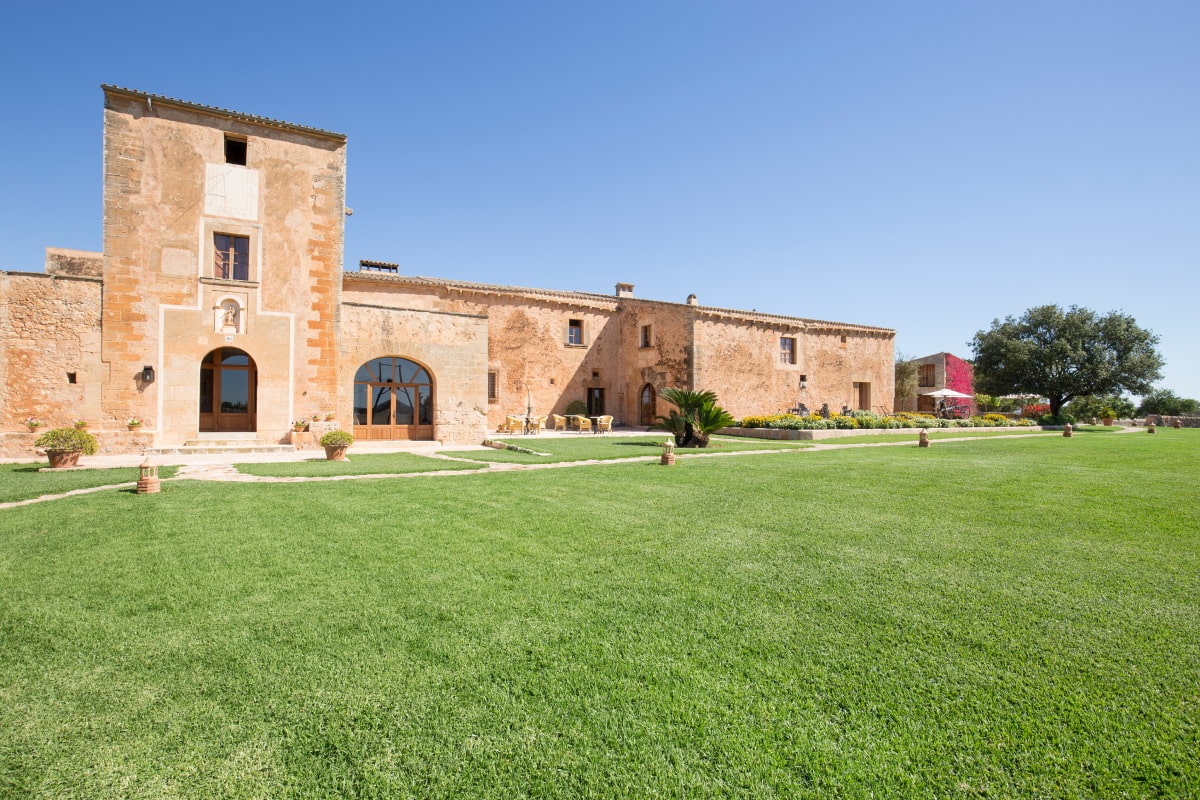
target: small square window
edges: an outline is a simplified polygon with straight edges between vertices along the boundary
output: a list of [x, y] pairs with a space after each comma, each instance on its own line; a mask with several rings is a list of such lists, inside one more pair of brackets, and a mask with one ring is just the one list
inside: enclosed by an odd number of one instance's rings
[[640, 348], [647, 348], [652, 347], [652, 329], [651, 325], [642, 325], [640, 331], [641, 331], [640, 344]]
[[77, 384], [77, 372], [67, 372], [67, 380], [68, 384]]
[[247, 140], [226, 135], [224, 141], [225, 161], [229, 164], [241, 165], [243, 166], [247, 165], [248, 145]]
[[218, 278], [245, 281], [249, 281], [249, 237], [223, 234], [214, 234], [214, 256], [213, 277]]
[[593, 370], [591, 374], [592, 376], [592, 380], [600, 380], [601, 374], [599, 370]]
[[584, 344], [583, 335], [583, 321], [575, 319], [568, 320], [567, 335], [567, 345], [581, 346]]
[[796, 339], [793, 337], [781, 337], [780, 342], [780, 362], [787, 364], [796, 364]]

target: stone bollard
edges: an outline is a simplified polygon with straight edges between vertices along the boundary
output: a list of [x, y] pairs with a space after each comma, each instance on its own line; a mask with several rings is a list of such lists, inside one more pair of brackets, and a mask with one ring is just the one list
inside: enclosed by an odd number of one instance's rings
[[928, 431], [927, 429], [922, 428], [919, 433], [919, 440], [918, 447], [930, 447], [930, 441]]
[[675, 454], [674, 452], [675, 444], [673, 439], [668, 439], [662, 444], [663, 452], [660, 463], [662, 465], [675, 465]]
[[1176, 419], [1173, 424], [1173, 427], [1177, 429], [1181, 429], [1182, 427], [1182, 423], [1180, 419]]
[[1090, 420], [1090, 424], [1094, 426], [1098, 424], [1098, 421], [1096, 417], [1092, 417]]
[[1154, 422], [1148, 420], [1146, 428], [1148, 433], [1153, 434], [1156, 432], [1156, 427]]
[[1063, 436], [1069, 438], [1073, 437], [1073, 429], [1072, 424], [1068, 423], [1063, 426]]

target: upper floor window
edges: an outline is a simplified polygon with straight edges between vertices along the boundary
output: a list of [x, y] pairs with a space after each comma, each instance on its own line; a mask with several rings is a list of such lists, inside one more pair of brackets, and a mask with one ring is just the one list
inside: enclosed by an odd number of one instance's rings
[[780, 362], [787, 364], [796, 364], [796, 339], [793, 337], [781, 337], [780, 342]]
[[569, 319], [567, 329], [567, 344], [581, 346], [584, 344], [583, 328], [583, 320]]
[[495, 403], [498, 399], [498, 378], [497, 373], [493, 371], [489, 371], [487, 374], [488, 380], [487, 391], [488, 400]]
[[643, 325], [640, 329], [640, 348], [648, 348], [653, 346], [652, 329], [651, 325]]
[[247, 165], [248, 147], [247, 140], [227, 135], [224, 140], [225, 163], [245, 166]]
[[931, 364], [923, 364], [919, 366], [918, 386], [923, 388], [926, 387], [933, 387], [935, 384], [935, 365]]
[[249, 237], [216, 233], [214, 237], [214, 256], [213, 277], [218, 278], [245, 281], [249, 281]]

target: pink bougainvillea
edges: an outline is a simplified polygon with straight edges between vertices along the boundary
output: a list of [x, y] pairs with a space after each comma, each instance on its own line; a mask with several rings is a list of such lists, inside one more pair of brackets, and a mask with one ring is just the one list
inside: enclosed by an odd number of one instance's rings
[[[973, 396], [974, 392], [973, 383], [973, 368], [971, 364], [951, 354], [945, 353], [945, 388]], [[970, 406], [970, 412], [973, 416], [976, 412], [974, 400], [969, 400], [965, 399], [957, 401], [960, 405], [964, 404]]]

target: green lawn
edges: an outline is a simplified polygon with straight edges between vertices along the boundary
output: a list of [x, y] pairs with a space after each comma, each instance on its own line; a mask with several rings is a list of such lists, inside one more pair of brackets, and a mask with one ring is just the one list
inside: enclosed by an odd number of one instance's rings
[[240, 472], [251, 475], [275, 477], [280, 476], [317, 477], [344, 475], [400, 474], [446, 470], [482, 469], [485, 465], [474, 465], [406, 453], [384, 453], [358, 454], [351, 448], [345, 461], [329, 461], [314, 456], [314, 460], [294, 462], [241, 463], [234, 465]]
[[1200, 431], [1160, 430], [1157, 435], [1051, 437], [705, 459], [439, 477], [288, 484], [167, 482], [158, 496], [106, 492], [0, 511], [0, 796], [106, 798], [867, 798], [1187, 798], [1200, 793]]
[[[901, 432], [885, 434], [875, 434], [865, 433], [820, 440], [820, 444], [830, 445], [843, 444], [879, 444], [895, 442], [911, 442], [916, 443], [919, 439], [919, 430], [912, 429]], [[1034, 434], [1046, 434], [1047, 432], [1036, 429], [1017, 431], [1010, 431], [964, 428], [966, 429], [934, 429], [929, 431], [929, 439], [981, 438], [1007, 436], [1022, 436]]]
[[[61, 494], [69, 491], [138, 481], [139, 468], [102, 469], [38, 471], [49, 466], [48, 461], [38, 463], [0, 464], [0, 504], [36, 498], [45, 495]], [[159, 467], [160, 479], [175, 475], [176, 467]]]
[[[602, 435], [582, 436], [575, 438], [528, 438], [520, 437], [498, 440], [549, 455], [531, 455], [508, 450], [468, 451], [444, 451], [444, 454], [460, 458], [501, 463], [545, 463], [661, 456], [663, 443], [670, 435], [664, 432], [661, 436], [620, 437]], [[794, 449], [811, 447], [811, 443], [783, 442], [723, 436], [713, 436], [708, 448], [676, 448], [676, 454], [736, 452], [767, 450]]]

